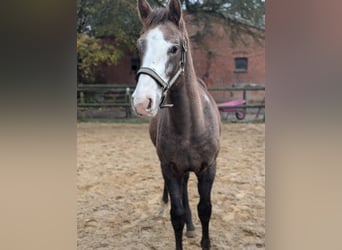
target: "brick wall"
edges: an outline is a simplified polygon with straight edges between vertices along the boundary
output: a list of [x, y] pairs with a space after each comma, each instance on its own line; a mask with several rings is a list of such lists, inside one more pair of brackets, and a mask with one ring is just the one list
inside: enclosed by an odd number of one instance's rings
[[[258, 45], [250, 36], [243, 35], [244, 42], [248, 44], [247, 48], [241, 41], [233, 45], [229, 37], [229, 33], [225, 32], [223, 20], [213, 17], [213, 23], [210, 28], [211, 32], [206, 35], [198, 42], [192, 38], [192, 52], [194, 64], [197, 75], [203, 79], [207, 83], [208, 87], [217, 87], [232, 86], [233, 84], [250, 83], [265, 85], [265, 54], [264, 43]], [[202, 31], [204, 26], [203, 22], [198, 23], [194, 21], [192, 16], [187, 15], [185, 18], [187, 25], [188, 32], [190, 37], [195, 37], [197, 32]], [[223, 101], [242, 97], [240, 92], [225, 93], [221, 92], [213, 92], [214, 96], [217, 101]], [[246, 72], [235, 72], [235, 58], [244, 57], [248, 58], [248, 67]], [[263, 92], [251, 92], [249, 97], [257, 99], [263, 98]]]

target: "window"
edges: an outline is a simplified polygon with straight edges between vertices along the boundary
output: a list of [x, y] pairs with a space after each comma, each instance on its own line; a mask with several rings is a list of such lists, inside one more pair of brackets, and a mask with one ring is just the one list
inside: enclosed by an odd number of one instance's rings
[[248, 58], [246, 57], [238, 57], [234, 59], [235, 63], [235, 70], [233, 71], [238, 72], [247, 72], [248, 66]]

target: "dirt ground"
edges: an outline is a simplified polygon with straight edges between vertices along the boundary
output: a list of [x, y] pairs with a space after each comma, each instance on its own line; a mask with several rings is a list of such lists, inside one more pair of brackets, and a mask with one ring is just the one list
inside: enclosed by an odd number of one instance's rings
[[[78, 158], [77, 178], [78, 198], [78, 250], [99, 249], [145, 250], [150, 249], [173, 250], [175, 245], [173, 231], [169, 216], [169, 207], [165, 213], [161, 214], [161, 199], [163, 183], [158, 159], [148, 134], [148, 124], [116, 124], [94, 123], [78, 123], [78, 146], [77, 150]], [[264, 137], [265, 124], [224, 124], [222, 128], [221, 143], [221, 149], [218, 159], [216, 177], [212, 192], [212, 199], [213, 209], [210, 224], [210, 234], [213, 250], [220, 249], [265, 249], [265, 163], [264, 154], [265, 144]], [[196, 227], [196, 237], [192, 238], [183, 237], [184, 250], [200, 249], [201, 226], [197, 214], [198, 197], [195, 174], [191, 174], [189, 184], [189, 197], [194, 223]]]

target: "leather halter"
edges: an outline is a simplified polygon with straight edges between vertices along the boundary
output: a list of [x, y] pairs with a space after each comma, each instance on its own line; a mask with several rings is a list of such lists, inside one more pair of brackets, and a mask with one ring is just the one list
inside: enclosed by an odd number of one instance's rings
[[162, 89], [163, 92], [162, 95], [161, 101], [159, 105], [160, 108], [169, 108], [174, 106], [174, 104], [164, 104], [165, 100], [166, 102], [166, 97], [169, 90], [179, 77], [184, 71], [184, 64], [185, 66], [187, 48], [185, 42], [182, 42], [181, 51], [181, 59], [179, 63], [179, 67], [180, 66], [178, 70], [168, 82], [165, 82], [159, 75], [156, 71], [151, 68], [145, 67], [141, 67], [138, 71], [136, 77], [137, 82], [139, 77], [142, 74], [148, 75], [158, 83]]

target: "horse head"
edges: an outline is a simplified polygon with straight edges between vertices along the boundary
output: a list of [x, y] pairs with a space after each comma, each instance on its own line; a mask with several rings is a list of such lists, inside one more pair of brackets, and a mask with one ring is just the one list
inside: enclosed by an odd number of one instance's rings
[[177, 85], [177, 81], [184, 71], [184, 67], [187, 48], [186, 39], [183, 33], [183, 28], [184, 22], [182, 18], [181, 6], [179, 0], [170, 0], [167, 8], [160, 8], [152, 9], [146, 0], [138, 0], [138, 10], [140, 19], [143, 25], [143, 31], [137, 42], [137, 46], [141, 60], [141, 67], [137, 74], [137, 85], [132, 97], [132, 106], [134, 111], [139, 115], [153, 117], [157, 114], [159, 108], [168, 107], [172, 107], [172, 104], [164, 104], [168, 92], [173, 85]]

